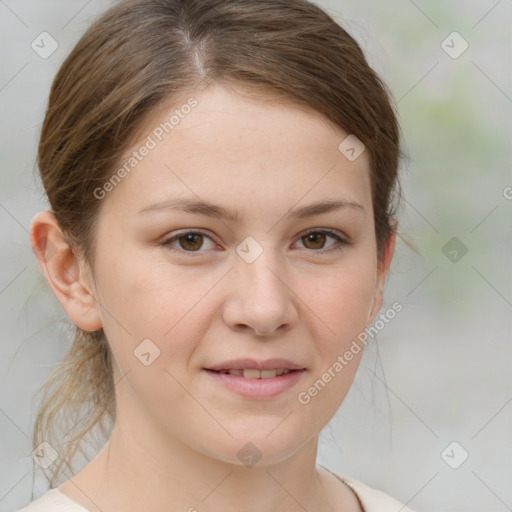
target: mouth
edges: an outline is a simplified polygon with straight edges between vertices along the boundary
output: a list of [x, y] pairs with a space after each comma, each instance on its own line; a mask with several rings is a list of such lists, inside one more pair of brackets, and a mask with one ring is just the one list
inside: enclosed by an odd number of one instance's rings
[[[298, 365], [294, 365], [289, 362], [285, 364], [281, 361], [280, 366], [271, 367], [269, 361], [255, 365], [262, 366], [266, 366], [266, 368], [254, 368], [255, 364], [237, 361], [238, 368], [233, 368], [226, 364], [219, 368], [203, 368], [204, 373], [209, 377], [214, 385], [214, 389], [223, 389], [249, 399], [271, 399], [288, 391], [297, 386], [303, 375], [308, 370]], [[283, 368], [282, 366], [296, 366], [296, 368]]]

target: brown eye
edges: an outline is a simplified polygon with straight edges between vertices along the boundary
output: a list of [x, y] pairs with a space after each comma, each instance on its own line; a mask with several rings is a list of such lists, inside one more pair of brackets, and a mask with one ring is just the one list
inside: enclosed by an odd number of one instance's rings
[[199, 234], [189, 233], [190, 234], [183, 235], [177, 238], [180, 242], [180, 246], [185, 250], [195, 251], [201, 248], [203, 241], [203, 235]]
[[307, 248], [315, 250], [322, 249], [326, 241], [326, 237], [325, 233], [321, 232], [316, 232], [314, 233], [310, 233], [301, 237], [301, 239]]

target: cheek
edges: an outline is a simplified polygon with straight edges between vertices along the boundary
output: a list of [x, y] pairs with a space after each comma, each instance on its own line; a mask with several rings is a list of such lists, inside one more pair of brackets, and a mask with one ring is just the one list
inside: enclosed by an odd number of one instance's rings
[[156, 264], [141, 251], [137, 251], [132, 247], [125, 247], [118, 245], [116, 253], [112, 251], [104, 254], [102, 258], [97, 260], [97, 274], [100, 285], [99, 299], [110, 315], [106, 315], [105, 320], [108, 325], [112, 324], [114, 316], [128, 331], [148, 336], [157, 332], [161, 335], [171, 327], [173, 322], [188, 301], [187, 296], [193, 295], [189, 280], [184, 279], [183, 275], [178, 272], [171, 273], [168, 265]]
[[323, 325], [322, 331], [325, 335], [318, 338], [324, 339], [332, 345], [333, 339], [338, 349], [342, 345], [349, 342], [360, 332], [366, 328], [375, 285], [375, 274], [371, 265], [361, 265], [343, 269], [334, 270], [327, 275], [313, 280], [309, 278], [303, 282], [301, 296], [306, 298], [304, 302], [311, 309], [318, 321], [318, 325]]
[[201, 339], [211, 320], [210, 315], [213, 311], [209, 301], [211, 291], [220, 277], [216, 274], [196, 276], [193, 269], [174, 268], [166, 262], [155, 262], [141, 256], [137, 258], [119, 258], [105, 257], [97, 266], [98, 281], [101, 285], [99, 300], [102, 305], [102, 315], [104, 330], [120, 365], [124, 370], [129, 368], [140, 344], [149, 338], [156, 348], [146, 341], [146, 345], [158, 355], [158, 365], [177, 368], [182, 366]]

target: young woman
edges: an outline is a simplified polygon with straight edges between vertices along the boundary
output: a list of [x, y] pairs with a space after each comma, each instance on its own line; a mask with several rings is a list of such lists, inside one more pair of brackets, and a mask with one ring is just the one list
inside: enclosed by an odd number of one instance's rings
[[[50, 472], [50, 490], [27, 506], [23, 512], [66, 511], [116, 512], [125, 511], [328, 511], [405, 512], [410, 509], [384, 493], [316, 464], [318, 436], [347, 395], [363, 351], [365, 330], [379, 312], [397, 232], [394, 200], [398, 189], [399, 127], [385, 86], [369, 66], [355, 40], [320, 8], [305, 0], [128, 0], [115, 5], [91, 26], [62, 65], [53, 84], [40, 139], [38, 164], [51, 209], [37, 214], [31, 224], [30, 239], [46, 279], [77, 331], [63, 364], [50, 376], [34, 429], [34, 460]], [[72, 459], [90, 433], [110, 422], [107, 442], [95, 457], [74, 475]], [[72, 421], [66, 435], [58, 434], [58, 414]]]

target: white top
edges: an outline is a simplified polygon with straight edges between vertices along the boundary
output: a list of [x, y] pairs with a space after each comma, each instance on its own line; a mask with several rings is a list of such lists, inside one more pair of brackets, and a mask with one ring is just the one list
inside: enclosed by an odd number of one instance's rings
[[[364, 512], [413, 512], [412, 510], [390, 496], [378, 490], [371, 488], [359, 481], [349, 478], [340, 476], [329, 470], [334, 475], [349, 487], [357, 496]], [[89, 512], [88, 510], [79, 505], [57, 488], [53, 488], [48, 490], [41, 496], [25, 507], [15, 512]]]

